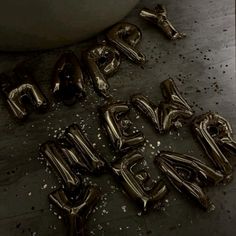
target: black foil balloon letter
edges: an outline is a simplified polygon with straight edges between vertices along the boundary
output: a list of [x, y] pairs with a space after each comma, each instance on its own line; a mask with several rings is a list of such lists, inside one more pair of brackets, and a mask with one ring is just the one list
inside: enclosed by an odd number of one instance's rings
[[85, 186], [82, 182], [80, 176], [76, 175], [75, 172], [77, 168], [85, 170], [90, 172], [97, 171], [104, 167], [104, 163], [97, 154], [87, 139], [82, 133], [77, 125], [71, 125], [66, 131], [64, 136], [56, 141], [49, 141], [41, 145], [40, 150], [41, 153], [49, 162], [54, 167], [65, 184], [65, 188], [56, 191], [49, 195], [50, 200], [58, 207], [62, 210], [62, 214], [67, 216], [67, 222], [69, 225], [69, 236], [84, 236], [84, 225], [86, 220], [100, 198], [101, 193], [97, 186]]
[[168, 80], [164, 80], [160, 85], [160, 89], [161, 87], [162, 94], [165, 99], [166, 102], [168, 103], [172, 103], [183, 107], [189, 110], [191, 110], [190, 106], [188, 104], [184, 98], [181, 95], [173, 79], [166, 79]]
[[146, 97], [144, 95], [140, 94], [136, 94], [131, 97], [132, 104], [142, 112], [142, 114], [146, 116], [153, 124], [156, 130], [157, 129], [160, 133], [162, 129], [161, 127], [159, 115], [159, 108]]
[[226, 155], [231, 155], [236, 156], [236, 143], [233, 139], [232, 134], [232, 129], [228, 121], [224, 118], [217, 114], [213, 113], [206, 113], [195, 118], [193, 125], [193, 130], [205, 151], [217, 170], [221, 171], [224, 176], [224, 181], [227, 182], [232, 179], [232, 167], [228, 160]]
[[53, 141], [49, 141], [41, 145], [40, 149], [40, 153], [45, 157], [52, 166], [54, 168], [55, 168], [67, 188], [68, 189], [72, 191], [76, 189], [81, 182], [80, 178], [76, 175], [74, 173], [66, 161], [65, 155], [64, 155], [62, 150], [59, 144]]
[[47, 99], [31, 76], [25, 68], [17, 67], [14, 71], [14, 77], [9, 77], [4, 74], [0, 75], [0, 90], [14, 116], [19, 119], [24, 119], [28, 115], [28, 111], [27, 107], [29, 102], [33, 107], [35, 109], [39, 111], [45, 111], [48, 106]]
[[87, 65], [88, 69], [94, 85], [95, 90], [101, 95], [105, 97], [109, 97], [108, 93], [109, 85], [107, 81], [106, 77], [112, 76], [119, 68], [120, 64], [120, 55], [118, 51], [114, 48], [107, 45], [97, 45], [87, 50], [87, 51], [84, 56], [85, 61]]
[[107, 37], [111, 44], [113, 45], [119, 50], [123, 53], [131, 60], [138, 64], [143, 63], [146, 61], [145, 57], [136, 47], [136, 46], [139, 42], [141, 39], [142, 35], [140, 29], [136, 26], [132, 24], [128, 23], [119, 23], [115, 25], [107, 32]]
[[77, 98], [83, 98], [85, 95], [85, 85], [82, 72], [79, 63], [78, 59], [74, 53], [72, 52], [65, 52], [59, 59], [56, 63], [55, 67], [54, 68], [52, 80], [52, 91], [55, 96], [63, 101], [65, 105], [73, 105], [76, 101]]
[[162, 125], [162, 130], [168, 130], [173, 126], [177, 128], [180, 124], [180, 121], [183, 120], [191, 118], [193, 116], [193, 112], [191, 108], [186, 101], [180, 94], [177, 87], [172, 79], [168, 79], [164, 81], [163, 81], [160, 86], [161, 88], [162, 94], [165, 100], [165, 101], [160, 102], [159, 106], [160, 116], [160, 122]]
[[160, 133], [165, 132], [169, 130], [173, 127], [177, 128], [181, 125], [180, 121], [191, 118], [193, 114], [193, 111], [185, 100], [180, 94], [173, 80], [171, 79], [167, 79], [161, 83], [161, 88], [163, 96], [165, 100], [160, 102], [158, 106], [152, 103], [148, 98], [141, 94], [133, 95], [131, 98], [132, 103], [146, 116], [151, 120], [155, 127]]
[[169, 39], [173, 40], [178, 39], [180, 39], [186, 36], [186, 35], [177, 31], [168, 19], [167, 16], [167, 12], [166, 8], [162, 5], [158, 4], [155, 8], [156, 9], [152, 10], [145, 8], [141, 10], [140, 15], [142, 18], [152, 23], [161, 29]]
[[88, 139], [83, 133], [78, 125], [74, 124], [68, 127], [65, 131], [64, 135], [55, 141], [49, 141], [40, 146], [40, 151], [58, 171], [62, 177], [66, 185], [77, 185], [73, 172], [80, 172], [97, 174], [101, 172], [105, 167], [105, 162], [102, 158], [94, 148]]
[[61, 189], [56, 191], [49, 195], [49, 198], [53, 204], [57, 206], [60, 210], [61, 208], [62, 213], [66, 218], [66, 222], [69, 226], [68, 236], [84, 236], [85, 234], [84, 230], [85, 226], [85, 222], [89, 216], [92, 212], [99, 199], [101, 194], [99, 189], [97, 187], [93, 186], [81, 186], [80, 196], [79, 196], [77, 201], [71, 201], [67, 196], [64, 190]]
[[149, 173], [144, 168], [137, 170], [137, 167], [143, 159], [143, 157], [140, 153], [136, 151], [132, 151], [122, 157], [117, 159], [111, 164], [113, 172], [129, 196], [140, 205], [143, 210], [147, 210], [151, 206], [157, 206], [167, 193], [167, 187], [162, 181], [156, 182], [152, 180]]
[[167, 152], [163, 151], [155, 158], [155, 162], [160, 168], [167, 176], [172, 184], [181, 192], [185, 192], [192, 197], [197, 200], [204, 209], [211, 209], [212, 205], [209, 199], [206, 195], [201, 186], [212, 184], [214, 185], [218, 183], [223, 180], [223, 175], [219, 172], [217, 172], [209, 167], [201, 161], [190, 156], [172, 152]]
[[135, 133], [131, 132], [130, 127], [132, 123], [127, 116], [127, 114], [130, 110], [129, 106], [126, 103], [122, 102], [119, 102], [115, 103], [107, 104], [100, 108], [100, 111], [103, 123], [116, 151], [127, 151], [127, 150], [135, 148], [139, 146], [144, 142], [145, 138], [142, 133], [138, 131], [138, 132]]
[[[76, 164], [76, 159], [79, 166], [84, 166], [88, 172], [95, 173], [99, 173], [105, 167], [105, 163], [101, 156], [98, 153], [90, 142], [83, 133], [79, 126], [75, 124], [73, 124], [68, 127], [65, 132], [65, 135], [71, 144], [77, 151], [77, 156], [80, 156], [80, 159], [74, 158]], [[83, 163], [82, 165], [78, 163]]]

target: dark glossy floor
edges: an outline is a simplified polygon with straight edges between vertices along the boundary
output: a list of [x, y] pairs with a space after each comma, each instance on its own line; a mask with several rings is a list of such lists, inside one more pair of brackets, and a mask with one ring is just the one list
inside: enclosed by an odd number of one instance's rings
[[[170, 77], [174, 79], [179, 89], [192, 106], [197, 115], [211, 110], [223, 115], [231, 124], [236, 134], [236, 106], [235, 55], [235, 6], [233, 0], [200, 1], [188, 0], [181, 0], [177, 1], [169, 0], [164, 1], [169, 13], [169, 17], [177, 28], [188, 35], [185, 39], [173, 42], [166, 39], [158, 30], [138, 17], [139, 10], [144, 6], [153, 7], [157, 1], [143, 0], [130, 14], [125, 20], [139, 26], [143, 33], [143, 39], [140, 45], [140, 49], [147, 57], [147, 63], [142, 67], [133, 64], [124, 58], [120, 70], [109, 80], [113, 96], [121, 100], [128, 100], [133, 93], [141, 92], [149, 95], [150, 99], [157, 103], [162, 98], [159, 87], [160, 82]], [[57, 178], [39, 157], [38, 148], [40, 144], [54, 137], [68, 125], [74, 122], [81, 124], [91, 140], [97, 144], [97, 148], [108, 161], [114, 156], [108, 144], [108, 140], [101, 129], [97, 113], [97, 106], [104, 103], [90, 88], [89, 94], [85, 102], [78, 103], [72, 107], [66, 107], [61, 104], [54, 104], [48, 113], [40, 115], [33, 112], [24, 124], [17, 123], [8, 112], [4, 103], [0, 100], [1, 117], [0, 128], [1, 132], [0, 141], [0, 236], [36, 235], [45, 236], [59, 236], [66, 235], [66, 229], [60, 216], [56, 215], [56, 210], [49, 206], [47, 195], [59, 186]], [[122, 193], [121, 189], [109, 174], [97, 178], [91, 177], [86, 178], [102, 187], [103, 198], [98, 204], [96, 212], [92, 214], [87, 225], [89, 235], [103, 236], [118, 235], [154, 235], [179, 235], [206, 236], [204, 235], [229, 236], [236, 235], [236, 178], [226, 186], [222, 185], [207, 189], [207, 193], [216, 206], [215, 210], [209, 213], [205, 212], [190, 200], [183, 196], [171, 186], [165, 205], [160, 211], [152, 211], [146, 215], [141, 215], [139, 210], [131, 200]], [[153, 157], [158, 150], [170, 150], [190, 154], [205, 160], [204, 153], [191, 134], [189, 123], [180, 129], [178, 133], [174, 132], [167, 135], [158, 135], [148, 122], [144, 119], [133, 109], [130, 115], [136, 126], [145, 134], [147, 141], [144, 154], [153, 177], [157, 178], [161, 172], [153, 166]], [[19, 62], [26, 60], [34, 71], [35, 78], [50, 98], [49, 88], [52, 68], [60, 54], [65, 50], [72, 49], [78, 56], [83, 49], [97, 40], [93, 40], [66, 48], [39, 53], [14, 54], [0, 53], [0, 71], [9, 71]], [[236, 160], [232, 159], [231, 163], [236, 167]]]

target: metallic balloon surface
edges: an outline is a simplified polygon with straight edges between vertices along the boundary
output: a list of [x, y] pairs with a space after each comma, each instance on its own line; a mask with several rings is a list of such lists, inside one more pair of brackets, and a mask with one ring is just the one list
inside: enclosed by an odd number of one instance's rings
[[84, 55], [84, 59], [86, 64], [88, 68], [89, 73], [92, 79], [95, 90], [101, 95], [105, 97], [109, 97], [108, 91], [110, 86], [109, 85], [107, 81], [107, 77], [109, 77], [116, 73], [119, 68], [121, 60], [119, 51], [112, 47], [111, 46], [99, 44], [92, 47], [92, 48], [88, 49]]
[[121, 152], [136, 148], [144, 143], [145, 139], [144, 135], [139, 131], [133, 133], [131, 129], [132, 122], [130, 120], [127, 115], [129, 113], [130, 109], [130, 108], [127, 103], [123, 102], [112, 102], [114, 103], [110, 103], [106, 104], [99, 109], [100, 111], [102, 122], [107, 132], [107, 133], [111, 140], [116, 151]]
[[186, 34], [178, 32], [174, 27], [167, 17], [167, 11], [165, 7], [163, 5], [157, 4], [157, 5], [154, 10], [149, 9], [145, 8], [141, 10], [140, 15], [142, 18], [152, 23], [162, 30], [167, 37], [172, 40], [180, 39], [185, 37], [186, 35]]
[[166, 151], [161, 151], [155, 159], [155, 162], [160, 168], [167, 176], [172, 184], [181, 192], [185, 192], [186, 193], [199, 202], [201, 206], [205, 209], [210, 209], [212, 206], [212, 204], [202, 188], [203, 185], [207, 186], [211, 184], [215, 185], [216, 184], [222, 181], [223, 177], [221, 173], [214, 170], [199, 160], [190, 156], [182, 154]]
[[112, 27], [111, 28], [107, 33], [107, 37], [110, 43], [113, 45], [124, 54], [131, 60], [136, 63], [141, 64], [139, 63], [144, 63], [146, 60], [145, 56], [136, 48], [136, 46], [140, 41], [142, 37], [141, 31], [140, 30], [137, 26], [130, 23], [120, 22], [122, 23], [118, 23]]
[[[166, 195], [168, 191], [166, 185], [161, 181], [156, 182], [152, 180], [150, 175], [147, 170], [140, 165], [144, 158], [138, 151], [132, 151], [111, 163], [113, 172], [125, 190], [128, 195], [145, 211], [151, 207], [158, 206], [163, 199]], [[137, 166], [141, 167], [138, 171], [136, 170]]]
[[72, 124], [67, 128], [65, 132], [65, 136], [69, 141], [73, 147], [77, 150], [77, 156], [81, 156], [82, 161], [86, 167], [87, 171], [93, 173], [100, 173], [105, 167], [105, 162], [104, 160], [99, 153], [98, 153], [89, 140], [82, 131], [80, 127], [76, 124]]
[[41, 145], [40, 150], [41, 154], [46, 157], [49, 162], [56, 168], [62, 178], [69, 189], [73, 188], [77, 186], [77, 180], [75, 175], [73, 171], [77, 173], [88, 173], [99, 174], [105, 169], [106, 165], [104, 160], [101, 156], [95, 149], [89, 140], [82, 131], [80, 127], [76, 124], [71, 124], [65, 131], [63, 136], [54, 141], [49, 141]]
[[236, 154], [236, 143], [233, 139], [233, 134], [232, 129], [229, 123], [226, 119], [219, 115], [215, 113], [210, 113], [210, 112], [199, 116], [194, 119], [193, 124], [193, 129], [194, 133], [197, 137], [206, 153], [214, 165], [216, 169], [220, 171], [224, 176], [224, 182], [228, 182], [232, 180], [233, 168], [227, 159], [228, 155], [235, 156]]
[[0, 75], [1, 79], [0, 80], [0, 91], [7, 103], [11, 111], [17, 119], [22, 119], [26, 118], [29, 112], [28, 103], [32, 105], [35, 110], [40, 111], [45, 111], [48, 107], [48, 103], [46, 98], [39, 87], [36, 83], [33, 78], [27, 70], [27, 69], [23, 67], [17, 67], [15, 68], [13, 77], [10, 77], [4, 74]]
[[191, 108], [179, 92], [177, 87], [172, 79], [167, 79], [161, 83], [161, 89], [163, 96], [165, 100], [160, 102], [159, 105], [156, 105], [149, 100], [148, 98], [141, 94], [132, 95], [131, 100], [134, 106], [140, 110], [154, 125], [154, 126], [160, 133], [165, 132], [173, 128], [177, 128], [181, 126], [181, 122], [192, 117], [193, 116], [193, 112]]
[[81, 70], [78, 58], [77, 57], [73, 52], [69, 51], [69, 52], [64, 53], [58, 60], [55, 65], [53, 72], [52, 81], [52, 91], [55, 96], [59, 99], [63, 101], [65, 105], [72, 105], [76, 102], [77, 98], [81, 99], [81, 98], [85, 97], [85, 84], [82, 71]]
[[95, 186], [85, 186], [81, 185], [80, 187], [79, 200], [75, 201], [69, 199], [65, 191], [62, 189], [57, 190], [49, 195], [49, 198], [53, 204], [59, 208], [62, 212], [62, 216], [66, 217], [67, 224], [69, 225], [68, 235], [71, 236], [84, 236], [85, 234], [84, 230], [85, 226], [85, 222], [86, 220], [92, 212], [93, 210], [100, 198], [101, 194], [100, 190]]
[[40, 150], [41, 153], [57, 172], [62, 180], [67, 189], [71, 191], [75, 190], [81, 182], [81, 180], [79, 176], [78, 176], [74, 173], [66, 160], [64, 155], [60, 146], [57, 142], [51, 141], [49, 141], [41, 145]]

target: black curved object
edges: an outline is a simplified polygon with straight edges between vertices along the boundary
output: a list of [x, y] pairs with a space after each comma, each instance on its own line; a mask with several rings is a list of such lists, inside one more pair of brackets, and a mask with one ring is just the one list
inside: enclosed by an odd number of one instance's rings
[[236, 141], [233, 140], [233, 135], [232, 129], [228, 121], [224, 118], [218, 114], [209, 112], [201, 115], [195, 118], [192, 125], [194, 133], [201, 144], [207, 155], [214, 165], [216, 169], [220, 171], [224, 176], [224, 181], [227, 182], [231, 181], [233, 177], [233, 167], [227, 159], [228, 156], [236, 156]]
[[68, 225], [68, 235], [71, 236], [84, 236], [85, 234], [85, 222], [93, 210], [100, 198], [101, 194], [100, 190], [95, 186], [81, 186], [81, 188], [79, 196], [77, 201], [73, 201], [69, 199], [65, 191], [62, 189], [57, 190], [49, 195], [49, 197], [50, 201], [62, 211], [62, 214], [65, 218], [65, 220]]
[[174, 27], [167, 17], [167, 11], [166, 9], [163, 5], [159, 4], [158, 3], [154, 10], [149, 9], [145, 8], [141, 10], [140, 15], [142, 18], [155, 25], [162, 30], [165, 35], [170, 39], [172, 40], [181, 39], [187, 36], [186, 35], [186, 34], [178, 32]]
[[121, 62], [120, 55], [119, 51], [118, 51], [113, 47], [106, 45], [98, 44], [87, 50], [84, 54], [84, 59], [86, 64], [88, 68], [89, 73], [92, 79], [95, 90], [101, 95], [107, 98], [109, 95], [108, 91], [110, 86], [108, 82], [107, 81], [107, 77], [111, 76], [118, 71]]
[[82, 71], [81, 70], [78, 58], [77, 57], [72, 51], [69, 51], [65, 53], [61, 55], [61, 56], [56, 63], [54, 67], [52, 78], [52, 92], [58, 100], [62, 100], [65, 105], [72, 105], [76, 103], [77, 99], [81, 99], [85, 97], [86, 93], [85, 92], [85, 84]]
[[139, 205], [142, 210], [146, 211], [148, 208], [158, 206], [163, 199], [166, 195], [168, 191], [166, 185], [161, 181], [156, 182], [152, 180], [150, 175], [146, 169], [142, 168], [137, 171], [135, 169], [140, 163], [144, 158], [138, 151], [132, 151], [111, 163], [112, 170], [119, 182], [125, 190], [128, 195]]
[[157, 156], [153, 162], [158, 165], [162, 171], [166, 174], [171, 183], [175, 186], [175, 188], [182, 192], [186, 193], [196, 200], [197, 200], [200, 205], [205, 209], [210, 209], [212, 206], [212, 204], [202, 188], [202, 186], [215, 185], [222, 181], [224, 177], [221, 173], [216, 171], [197, 159], [188, 155], [181, 154], [173, 152], [165, 151], [161, 151]]
[[87, 172], [90, 172], [94, 174], [98, 174], [102, 172], [104, 170], [105, 166], [105, 162], [103, 158], [101, 156], [96, 150], [77, 124], [71, 124], [65, 131], [65, 136], [70, 143], [77, 151], [77, 156], [81, 157], [79, 161], [77, 162], [82, 163], [84, 167], [86, 167]]
[[129, 113], [130, 109], [130, 108], [127, 103], [123, 102], [112, 102], [114, 103], [110, 103], [103, 106], [99, 109], [102, 121], [102, 123], [106, 130], [111, 140], [116, 151], [123, 152], [131, 149], [136, 148], [144, 143], [145, 139], [144, 135], [139, 131], [135, 133], [133, 133], [130, 129], [132, 123], [130, 120], [127, 115]]
[[168, 79], [164, 81], [160, 85], [163, 96], [165, 100], [160, 102], [159, 105], [156, 105], [149, 100], [148, 98], [141, 94], [138, 94], [131, 96], [131, 101], [133, 105], [137, 108], [151, 121], [158, 132], [162, 133], [167, 131], [173, 128], [177, 128], [181, 126], [181, 122], [192, 117], [193, 116], [193, 112], [191, 108], [186, 101], [179, 92], [177, 87], [172, 79]]
[[129, 59], [138, 64], [143, 64], [146, 60], [145, 56], [136, 48], [136, 45], [141, 41], [142, 35], [141, 31], [140, 30], [137, 26], [130, 23], [122, 22], [118, 23], [111, 28], [106, 34], [108, 39], [110, 43], [114, 46], [129, 58]]
[[74, 189], [78, 185], [77, 176], [73, 173], [84, 173], [101, 174], [105, 168], [106, 164], [103, 158], [98, 153], [85, 135], [77, 124], [71, 124], [65, 131], [64, 135], [58, 139], [54, 141], [49, 141], [41, 145], [40, 150], [41, 154], [55, 167], [64, 181], [68, 189]]
[[80, 177], [73, 172], [70, 166], [66, 160], [65, 156], [60, 145], [56, 142], [52, 141], [48, 141], [40, 146], [40, 152], [52, 166], [57, 172], [59, 176], [63, 181], [64, 184], [68, 190], [72, 192], [81, 184], [81, 180]]
[[8, 75], [4, 74], [0, 74], [0, 91], [7, 103], [11, 111], [17, 119], [21, 120], [27, 117], [30, 109], [29, 102], [34, 109], [41, 112], [45, 112], [48, 107], [48, 102], [45, 96], [27, 69], [22, 66], [18, 66], [14, 69], [14, 73], [13, 77], [9, 77]]

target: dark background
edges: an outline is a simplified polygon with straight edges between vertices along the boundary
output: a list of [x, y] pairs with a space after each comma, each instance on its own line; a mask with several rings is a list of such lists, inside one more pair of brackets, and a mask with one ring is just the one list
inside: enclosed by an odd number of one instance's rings
[[[139, 26], [143, 33], [143, 39], [138, 48], [147, 56], [147, 63], [142, 67], [135, 65], [123, 58], [120, 70], [109, 80], [112, 95], [118, 99], [127, 101], [133, 93], [141, 92], [149, 96], [151, 100], [157, 104], [162, 98], [159, 87], [160, 82], [170, 77], [174, 79], [179, 89], [192, 106], [197, 116], [210, 110], [217, 112], [229, 120], [234, 131], [236, 128], [236, 119], [235, 104], [236, 98], [235, 67], [235, 14], [234, 1], [230, 0], [221, 1], [167, 0], [163, 2], [168, 9], [169, 17], [176, 28], [186, 33], [188, 38], [174, 42], [167, 40], [161, 32], [138, 17], [138, 13], [142, 7], [155, 7], [156, 1], [143, 0], [129, 15], [125, 20]], [[90, 84], [87, 99], [71, 107], [66, 107], [62, 104], [52, 104], [50, 111], [45, 114], [32, 113], [26, 122], [20, 124], [9, 114], [4, 102], [0, 100], [1, 117], [0, 126], [1, 133], [0, 140], [0, 236], [7, 236], [24, 235], [59, 236], [66, 235], [66, 229], [60, 216], [56, 215], [56, 210], [49, 206], [47, 195], [59, 186], [58, 180], [38, 154], [38, 148], [40, 144], [56, 136], [68, 125], [74, 122], [81, 124], [91, 141], [95, 143], [98, 149], [107, 160], [111, 160], [114, 154], [109, 146], [109, 142], [101, 129], [100, 122], [97, 115], [97, 106], [103, 104], [103, 100], [94, 93]], [[97, 184], [102, 187], [103, 197], [98, 204], [96, 212], [92, 214], [87, 224], [88, 230], [88, 235], [182, 235], [236, 235], [236, 184], [235, 179], [227, 186], [222, 185], [207, 189], [207, 193], [216, 206], [215, 211], [206, 213], [193, 202], [175, 190], [172, 185], [164, 207], [158, 211], [152, 211], [146, 215], [141, 215], [139, 210], [131, 200], [122, 193], [121, 189], [109, 174], [96, 178], [89, 177], [85, 179]], [[177, 132], [172, 132], [166, 135], [158, 135], [150, 124], [133, 109], [130, 115], [136, 127], [143, 131], [147, 139], [144, 155], [153, 177], [157, 179], [161, 172], [153, 166], [153, 157], [158, 150], [170, 150], [193, 155], [207, 162], [204, 152], [194, 139], [190, 131], [190, 124], [187, 124]], [[71, 49], [80, 57], [81, 51], [96, 42], [96, 38], [89, 41], [65, 48], [43, 52], [25, 53], [0, 53], [0, 71], [11, 71], [17, 63], [26, 60], [34, 72], [34, 76], [47, 96], [51, 96], [49, 91], [52, 69], [57, 59], [63, 51]], [[235, 166], [236, 160], [232, 158], [231, 163]]]

